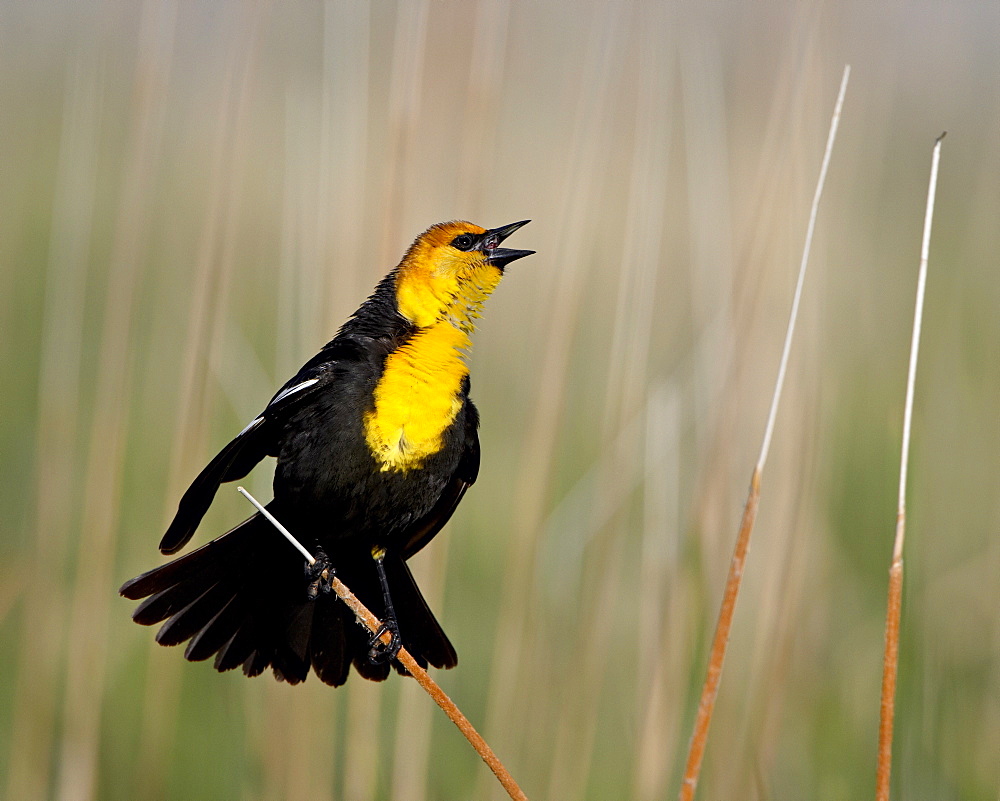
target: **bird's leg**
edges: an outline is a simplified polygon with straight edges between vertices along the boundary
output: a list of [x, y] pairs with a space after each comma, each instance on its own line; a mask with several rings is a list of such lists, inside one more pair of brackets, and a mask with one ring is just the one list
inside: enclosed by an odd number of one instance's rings
[[[376, 546], [372, 551], [383, 593], [384, 612], [382, 625], [370, 639], [369, 660], [374, 664], [389, 662], [396, 658], [402, 646], [398, 624], [392, 603], [384, 567], [385, 549]], [[390, 635], [390, 641], [387, 645], [380, 639], [387, 631]]]
[[322, 548], [318, 546], [313, 550], [314, 562], [306, 564], [305, 573], [308, 583], [306, 593], [309, 600], [315, 600], [321, 594], [325, 595], [330, 593], [332, 589], [332, 580], [335, 575], [335, 571], [332, 564]]

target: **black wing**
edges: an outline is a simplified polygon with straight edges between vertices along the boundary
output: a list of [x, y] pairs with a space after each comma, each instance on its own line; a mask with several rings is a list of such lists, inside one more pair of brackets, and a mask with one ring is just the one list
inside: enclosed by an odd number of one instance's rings
[[480, 464], [480, 445], [478, 435], [479, 416], [476, 408], [470, 399], [466, 399], [466, 417], [464, 433], [465, 445], [463, 454], [451, 479], [437, 502], [430, 512], [414, 524], [408, 532], [401, 554], [404, 560], [416, 553], [428, 543], [450, 519], [466, 491], [477, 480]]
[[310, 401], [332, 381], [336, 379], [339, 365], [364, 353], [365, 344], [352, 339], [335, 339], [329, 343], [275, 394], [265, 409], [216, 455], [192, 483], [182, 498], [174, 518], [158, 545], [163, 554], [174, 554], [190, 540], [212, 502], [221, 483], [237, 480], [244, 477], [266, 456], [276, 454], [286, 421], [293, 410]]

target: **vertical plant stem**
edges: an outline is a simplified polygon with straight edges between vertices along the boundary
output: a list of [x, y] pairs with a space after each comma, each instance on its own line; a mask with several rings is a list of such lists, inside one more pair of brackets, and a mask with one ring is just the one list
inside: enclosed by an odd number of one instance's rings
[[694, 796], [706, 747], [708, 732], [718, 693], [732, 621], [759, 501], [761, 477], [768, 453], [785, 376], [818, 211], [850, 73], [849, 65], [845, 67], [831, 123], [819, 177], [813, 199], [804, 247], [777, 378], [759, 458], [751, 476], [750, 489], [730, 567], [693, 730], [683, 779], [679, 795], [680, 801], [691, 801]]
[[64, 801], [87, 801], [98, 797], [102, 768], [103, 698], [111, 678], [108, 669], [111, 640], [109, 594], [126, 484], [126, 460], [134, 387], [136, 339], [141, 281], [148, 268], [148, 242], [155, 215], [151, 199], [160, 174], [168, 90], [174, 69], [174, 38], [177, 26], [176, 4], [145, 1], [141, 6], [125, 148], [101, 326], [99, 359], [93, 372], [84, 379], [94, 386], [92, 413], [82, 482], [84, 487], [79, 539], [73, 560], [75, 572], [67, 613], [67, 639], [64, 665], [63, 727], [54, 769], [55, 785], [52, 797]]
[[[551, 668], [526, 653], [534, 637], [544, 635], [530, 615], [531, 600], [537, 591], [537, 552], [557, 452], [558, 436], [570, 393], [569, 375], [577, 317], [583, 313], [582, 295], [587, 280], [589, 244], [600, 229], [601, 204], [594, 201], [606, 192], [601, 166], [610, 146], [607, 121], [611, 120], [615, 81], [620, 72], [626, 15], [613, 5], [596, 6], [589, 21], [570, 136], [567, 141], [558, 193], [567, 200], [557, 206], [552, 230], [557, 232], [552, 251], [561, 254], [557, 281], [543, 290], [549, 298], [536, 335], [546, 345], [541, 351], [530, 420], [526, 420], [518, 478], [512, 491], [513, 509], [492, 655], [485, 724], [506, 752], [518, 749], [526, 760], [538, 757], [539, 770], [555, 767], [545, 756], [525, 747], [527, 740], [519, 735], [519, 724], [527, 704], [555, 719], [563, 718], [557, 694], [540, 691]], [[484, 797], [488, 789], [481, 782], [472, 797]]]
[[[35, 547], [27, 558], [35, 564], [45, 564], [47, 573], [55, 578], [44, 593], [29, 592], [24, 595], [24, 616], [9, 729], [19, 735], [10, 737], [5, 784], [6, 798], [42, 798], [50, 795], [49, 755], [56, 735], [60, 667], [67, 639], [65, 612], [69, 602], [64, 584], [74, 523], [73, 490], [80, 468], [77, 439], [81, 424], [81, 367], [85, 325], [84, 302], [89, 274], [99, 156], [98, 136], [101, 90], [98, 78], [96, 47], [87, 47], [69, 61], [52, 214], [49, 255], [47, 262], [39, 364], [36, 452]], [[10, 575], [30, 579], [21, 566], [13, 566]]]
[[903, 575], [902, 555], [905, 535], [905, 502], [913, 401], [926, 282], [930, 240], [942, 138], [943, 132], [934, 144], [924, 224], [905, 401], [897, 517], [893, 553], [889, 576], [881, 698], [876, 783], [876, 801], [888, 801], [890, 793], [890, 781], [894, 716], [894, 703], [898, 669], [899, 637]]
[[760, 469], [758, 465], [752, 474], [750, 487], [723, 597], [705, 679], [692, 735], [684, 777], [679, 797], [684, 801], [690, 801], [694, 795], [707, 742], [707, 736], [721, 679], [728, 639], [749, 545], [750, 537], [758, 508], [760, 491]]

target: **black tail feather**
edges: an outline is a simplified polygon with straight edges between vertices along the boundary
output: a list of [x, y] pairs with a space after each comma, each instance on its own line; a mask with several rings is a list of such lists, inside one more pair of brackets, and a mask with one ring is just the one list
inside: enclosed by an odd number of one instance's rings
[[[214, 657], [214, 667], [221, 672], [242, 666], [245, 675], [256, 676], [270, 666], [276, 677], [294, 684], [306, 679], [311, 667], [322, 682], [338, 687], [346, 681], [352, 664], [364, 678], [380, 681], [389, 677], [389, 664], [374, 664], [368, 659], [370, 633], [356, 622], [352, 612], [331, 593], [309, 601], [302, 557], [281, 538], [261, 515], [255, 515], [223, 536], [190, 553], [126, 582], [119, 591], [127, 598], [141, 601], [132, 618], [142, 625], [162, 624], [156, 640], [166, 646], [189, 641], [184, 656], [194, 662]], [[405, 562], [398, 555], [388, 554], [384, 563], [404, 645], [422, 666], [451, 667], [457, 663], [456, 653], [422, 596]], [[373, 560], [365, 549], [331, 554], [337, 574], [375, 615], [383, 616], [382, 597]], [[397, 662], [396, 670], [406, 673]]]
[[223, 582], [219, 582], [207, 590], [163, 624], [156, 636], [157, 642], [163, 645], [177, 645], [189, 639], [207, 626], [225, 606], [231, 602], [235, 594], [235, 589]]
[[385, 562], [387, 576], [404, 644], [421, 666], [426, 667], [428, 663], [437, 668], [451, 668], [457, 665], [457, 653], [423, 597], [406, 562], [399, 558], [387, 558]]
[[253, 630], [248, 619], [237, 630], [231, 639], [218, 651], [214, 664], [215, 669], [222, 672], [234, 669], [242, 665], [253, 651]]
[[172, 586], [158, 592], [144, 600], [134, 611], [132, 616], [134, 621], [143, 625], [154, 625], [170, 618], [179, 613], [217, 584], [213, 581], [199, 582], [190, 580], [185, 583]]
[[217, 652], [233, 638], [237, 631], [245, 613], [243, 606], [238, 595], [234, 595], [197, 634], [192, 637], [185, 651], [185, 658], [191, 661], [201, 661], [208, 658]]
[[225, 534], [184, 556], [146, 572], [124, 583], [118, 593], [131, 600], [138, 600], [174, 587], [194, 585], [205, 587], [214, 582], [219, 574], [219, 563], [238, 560], [247, 543], [243, 530], [259, 517], [255, 515]]
[[347, 647], [347, 631], [352, 628], [360, 628], [339, 608], [344, 606], [338, 602], [332, 603], [317, 603], [314, 614], [310, 653], [312, 667], [319, 679], [328, 685], [339, 686], [346, 682], [349, 672], [351, 662]]
[[[243, 671], [246, 676], [251, 677], [260, 675], [272, 663], [272, 655], [269, 649], [261, 649], [252, 651], [250, 656], [246, 660], [243, 665]], [[285, 676], [275, 673], [276, 677], [283, 681]]]

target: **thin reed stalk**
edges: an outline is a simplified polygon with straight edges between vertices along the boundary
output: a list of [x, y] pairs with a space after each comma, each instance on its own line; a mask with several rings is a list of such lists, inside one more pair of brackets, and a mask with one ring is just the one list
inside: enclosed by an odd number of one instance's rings
[[87, 437], [80, 534], [74, 559], [75, 574], [69, 602], [62, 710], [63, 723], [53, 797], [66, 801], [82, 801], [99, 796], [102, 725], [102, 698], [110, 678], [108, 667], [111, 613], [109, 593], [125, 488], [130, 401], [135, 387], [134, 333], [138, 317], [135, 313], [141, 279], [146, 270], [145, 245], [154, 220], [152, 199], [158, 178], [166, 111], [165, 98], [174, 67], [173, 47], [176, 28], [176, 9], [172, 4], [143, 3], [132, 86], [134, 98], [119, 192], [100, 336], [100, 357], [93, 374], [94, 408]]
[[[571, 131], [566, 148], [559, 192], [565, 199], [553, 224], [556, 237], [550, 251], [558, 254], [559, 268], [544, 293], [547, 298], [544, 329], [538, 332], [538, 341], [545, 343], [539, 359], [538, 382], [532, 401], [532, 415], [526, 425], [514, 492], [514, 511], [506, 545], [505, 570], [494, 641], [486, 716], [487, 726], [505, 749], [520, 748], [523, 759], [538, 758], [538, 771], [552, 768], [552, 763], [539, 749], [531, 750], [517, 733], [524, 707], [512, 698], [528, 699], [534, 710], [545, 709], [548, 719], [562, 718], [555, 693], [545, 692], [550, 668], [528, 651], [534, 634], [530, 605], [523, 600], [532, 597], [537, 586], [535, 561], [538, 536], [546, 518], [547, 494], [551, 491], [560, 425], [570, 393], [568, 376], [572, 354], [572, 332], [581, 313], [581, 298], [586, 284], [589, 247], [600, 224], [589, 199], [602, 194], [602, 166], [609, 144], [608, 134], [615, 82], [621, 74], [620, 55], [626, 18], [610, 5], [591, 10]], [[479, 783], [473, 797], [485, 797], [486, 787]]]
[[759, 457], [752, 473], [749, 492], [727, 579], [688, 753], [684, 776], [679, 794], [680, 801], [691, 801], [694, 796], [706, 747], [708, 732], [718, 693], [732, 621], [760, 498], [760, 482], [769, 449], [788, 362], [815, 226], [819, 203], [821, 199], [850, 73], [849, 64], [844, 70], [832, 119], [825, 151], [813, 200], [801, 262], [776, 382]]
[[901, 451], [900, 476], [895, 538], [889, 580], [881, 693], [876, 784], [876, 801], [889, 801], [894, 717], [894, 704], [898, 667], [899, 637], [903, 575], [903, 549], [905, 533], [905, 502], [913, 401], [928, 264], [930, 239], [942, 140], [946, 134], [942, 133], [936, 141], [933, 150], [922, 242], [907, 381]]
[[[401, 647], [396, 658], [453, 722], [495, 775], [510, 797], [516, 801], [528, 801], [526, 796], [489, 746], [456, 705], [405, 649]], [[382, 630], [381, 641], [388, 645], [391, 641], [391, 634], [382, 629], [382, 624], [342, 582], [334, 576], [331, 581], [331, 587], [336, 594], [354, 613], [357, 619], [373, 634]], [[242, 487], [237, 488], [280, 533], [313, 564], [315, 560], [301, 544], [272, 514]]]
[[[87, 50], [69, 61], [58, 157], [58, 182], [54, 191], [50, 253], [47, 265], [39, 364], [35, 491], [35, 549], [25, 556], [29, 563], [44, 564], [50, 575], [62, 578], [67, 569], [70, 534], [74, 526], [73, 489], [79, 467], [77, 436], [82, 425], [80, 411], [82, 346], [85, 322], [80, 298], [85, 294], [97, 178], [99, 93], [95, 52]], [[11, 731], [21, 734], [10, 739], [5, 782], [6, 798], [40, 798], [49, 795], [50, 771], [46, 768], [56, 730], [59, 676], [65, 645], [65, 613], [69, 596], [62, 581], [54, 581], [45, 593], [29, 592], [24, 595], [24, 620], [16, 672], [15, 701], [10, 715]], [[27, 579], [22, 566], [10, 571]], [[37, 636], [40, 631], [52, 632], [53, 636]]]
[[637, 10], [630, 24], [644, 33], [637, 43], [635, 70], [639, 88], [634, 109], [636, 136], [632, 146], [622, 254], [610, 347], [605, 368], [607, 377], [600, 428], [601, 458], [589, 474], [596, 477], [587, 503], [592, 511], [586, 528], [571, 534], [579, 543], [579, 566], [569, 555], [575, 548], [567, 542], [555, 547], [564, 570], [578, 570], [583, 589], [574, 613], [580, 624], [567, 643], [562, 701], [564, 708], [550, 753], [549, 797], [582, 798], [595, 774], [594, 751], [600, 729], [600, 705], [571, 703], [606, 682], [616, 654], [614, 643], [628, 568], [622, 543], [629, 529], [630, 499], [642, 479], [646, 385], [645, 375], [655, 315], [656, 273], [648, 269], [648, 261], [660, 253], [663, 239], [662, 221], [666, 215], [668, 162], [664, 143], [670, 140], [671, 124], [664, 110], [664, 75], [670, 75], [654, 22], [658, 11]]
[[[252, 73], [256, 50], [252, 27], [255, 18], [240, 18], [243, 25], [224, 49], [220, 46], [220, 74], [215, 106], [219, 112], [205, 123], [213, 165], [204, 182], [207, 203], [197, 241], [194, 268], [189, 272], [191, 283], [186, 298], [186, 333], [178, 348], [182, 354], [177, 380], [170, 452], [163, 512], [164, 519], [171, 519], [176, 508], [176, 500], [186, 486], [190, 465], [202, 456], [197, 444], [208, 439], [213, 395], [204, 358], [204, 341], [210, 340], [209, 363], [225, 363], [218, 353], [234, 264], [235, 224], [242, 195], [238, 169], [245, 156], [248, 98], [248, 78]], [[163, 797], [170, 765], [161, 756], [176, 744], [181, 708], [180, 700], [184, 679], [180, 663], [148, 661], [138, 742], [138, 769], [135, 774], [134, 796], [152, 800]], [[150, 641], [150, 650], [159, 646]]]

